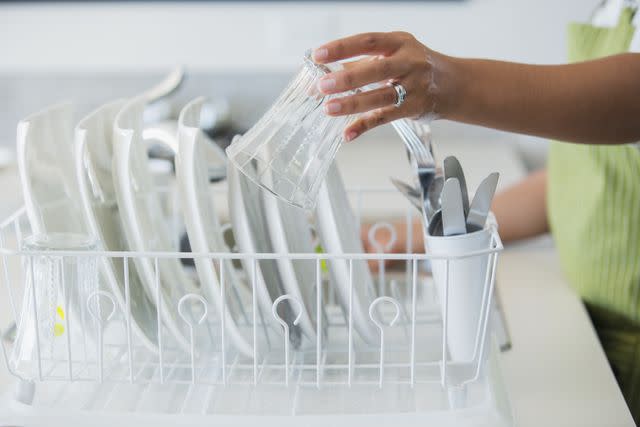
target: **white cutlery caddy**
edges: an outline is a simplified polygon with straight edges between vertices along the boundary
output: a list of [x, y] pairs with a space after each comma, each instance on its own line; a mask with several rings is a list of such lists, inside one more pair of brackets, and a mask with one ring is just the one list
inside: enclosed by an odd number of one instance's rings
[[[31, 234], [24, 208], [0, 223], [0, 279], [7, 294], [7, 307], [16, 325], [4, 333], [2, 351], [7, 370], [16, 378], [15, 391], [0, 402], [0, 425], [49, 425], [53, 417], [62, 417], [58, 424], [106, 426], [118, 422], [146, 426], [183, 424], [188, 425], [301, 425], [386, 425], [400, 421], [404, 425], [511, 426], [513, 421], [499, 371], [496, 348], [492, 343], [489, 322], [497, 259], [503, 245], [495, 228], [491, 229], [490, 248], [449, 257], [420, 254], [393, 254], [268, 253], [252, 254], [232, 253], [61, 251], [54, 254], [22, 251], [22, 240]], [[280, 259], [313, 264], [315, 274], [307, 282], [315, 291], [317, 330], [324, 331], [294, 347], [288, 338], [288, 324], [278, 317], [278, 304], [288, 301], [296, 314], [302, 305], [286, 293], [275, 300], [272, 313], [259, 310], [254, 275], [237, 272], [243, 279], [241, 289], [229, 289], [221, 279], [222, 302], [231, 291], [242, 321], [237, 323], [253, 346], [252, 358], [235, 350], [225, 333], [225, 318], [200, 292], [189, 292], [160, 306], [174, 310], [186, 333], [187, 349], [173, 342], [158, 312], [156, 350], [149, 349], [138, 340], [131, 328], [132, 301], [129, 292], [128, 273], [136, 258], [150, 259], [156, 270], [165, 259], [191, 260], [204, 257], [219, 266], [222, 260], [233, 260], [235, 266]], [[478, 324], [473, 332], [474, 350], [471, 360], [453, 360], [448, 351], [448, 308], [441, 309], [433, 281], [421, 266], [433, 258], [448, 269], [454, 260], [472, 257], [486, 257], [488, 271], [482, 288]], [[100, 281], [86, 303], [88, 319], [70, 313], [67, 289], [45, 305], [35, 300], [43, 295], [34, 284], [28, 258], [41, 255], [62, 258], [89, 257], [99, 262], [109, 258], [122, 260], [126, 305], [121, 308], [108, 287]], [[354, 260], [372, 260], [381, 267], [374, 275], [379, 292], [369, 306], [369, 316], [379, 335], [375, 343], [367, 343], [356, 334], [352, 313], [337, 306], [335, 291], [329, 284], [328, 264], [339, 260], [349, 265], [349, 291], [352, 296], [355, 284], [352, 273]], [[360, 223], [359, 207], [373, 197], [402, 197], [391, 190], [357, 190], [350, 193]], [[166, 218], [176, 236], [183, 230], [177, 212], [167, 212]], [[43, 331], [40, 318], [53, 316], [58, 329]], [[404, 266], [400, 272], [384, 268], [384, 263], [392, 260]], [[49, 334], [54, 345], [45, 351], [39, 338]], [[175, 195], [167, 191], [165, 206], [177, 207]], [[281, 329], [275, 330], [264, 316], [273, 316]], [[407, 225], [415, 214], [407, 208]]]

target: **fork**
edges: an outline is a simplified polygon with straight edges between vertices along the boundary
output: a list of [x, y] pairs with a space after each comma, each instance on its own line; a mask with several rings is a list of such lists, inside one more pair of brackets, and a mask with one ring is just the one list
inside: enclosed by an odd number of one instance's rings
[[426, 146], [430, 160], [435, 168], [435, 177], [429, 186], [425, 191], [425, 202], [428, 208], [427, 214], [431, 221], [435, 213], [440, 207], [440, 201], [444, 180], [443, 168], [437, 166], [436, 156], [434, 153], [434, 147], [432, 142], [430, 129], [426, 130], [424, 126], [420, 125], [419, 122], [412, 120], [408, 120], [404, 123], [407, 124], [422, 145]]
[[420, 139], [412, 125], [405, 119], [395, 121], [391, 123], [400, 136], [412, 157], [412, 162], [417, 172], [419, 181], [422, 191], [422, 197], [423, 215], [425, 223], [425, 227], [427, 227], [435, 209], [429, 198], [429, 193], [431, 185], [437, 174], [436, 164], [432, 153], [430, 137], [426, 142], [427, 145]]

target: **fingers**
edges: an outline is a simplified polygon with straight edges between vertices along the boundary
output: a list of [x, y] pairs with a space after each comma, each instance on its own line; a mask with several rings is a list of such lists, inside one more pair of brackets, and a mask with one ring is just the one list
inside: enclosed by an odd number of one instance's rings
[[363, 133], [376, 127], [404, 117], [408, 114], [401, 108], [397, 108], [394, 106], [389, 106], [375, 110], [361, 117], [345, 129], [344, 134], [346, 141], [351, 141]]
[[326, 102], [324, 106], [326, 114], [334, 116], [338, 116], [364, 112], [395, 104], [397, 96], [396, 92], [393, 87], [386, 87], [368, 91], [346, 97], [333, 99]]
[[322, 93], [327, 94], [338, 93], [359, 88], [368, 84], [377, 82], [390, 80], [399, 77], [406, 72], [407, 65], [397, 59], [387, 58], [381, 58], [376, 60], [364, 61], [358, 61], [355, 65], [351, 66], [346, 69], [325, 75], [319, 80], [318, 87]]
[[400, 47], [401, 43], [400, 37], [395, 33], [363, 33], [330, 42], [314, 50], [313, 55], [314, 62], [323, 63], [329, 63], [344, 59], [350, 58], [355, 56], [377, 54], [388, 55], [392, 53]]
[[[365, 56], [364, 58], [344, 64], [342, 69], [327, 74], [319, 80], [316, 89], [321, 93], [326, 95], [340, 93], [346, 96], [325, 101], [324, 110], [330, 116], [340, 116], [364, 113], [345, 129], [344, 136], [347, 141], [351, 141], [363, 133], [376, 127], [404, 117], [412, 117], [420, 115], [432, 104], [429, 93], [425, 88], [429, 83], [431, 63], [427, 59], [430, 51], [410, 34], [401, 32], [389, 33], [365, 33], [333, 41], [320, 47], [313, 52], [313, 59], [319, 63], [327, 63], [339, 61], [354, 57]], [[405, 99], [405, 94], [390, 87], [384, 87], [372, 84], [384, 82], [401, 82], [403, 86], [417, 95], [400, 106], [395, 105], [398, 95]], [[348, 92], [359, 88], [364, 89], [358, 93]]]
[[350, 70], [358, 67], [362, 65], [378, 59], [378, 57], [374, 56], [367, 56], [365, 57], [357, 60], [347, 61], [341, 63], [342, 67], [346, 70]]

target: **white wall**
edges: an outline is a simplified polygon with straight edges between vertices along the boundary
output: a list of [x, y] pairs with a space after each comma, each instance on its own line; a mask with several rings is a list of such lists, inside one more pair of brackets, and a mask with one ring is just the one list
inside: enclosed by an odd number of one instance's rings
[[587, 19], [598, 0], [468, 0], [463, 2], [369, 2], [347, 3], [314, 2], [305, 4], [289, 3], [171, 3], [63, 4], [27, 5], [12, 3], [0, 6], [0, 71], [99, 70], [163, 70], [176, 63], [184, 63], [192, 69], [221, 70], [253, 69], [287, 70], [297, 63], [303, 51], [335, 37], [365, 31], [407, 30], [429, 45], [452, 55], [479, 56], [541, 63], [563, 61], [565, 55], [564, 30], [567, 21]]

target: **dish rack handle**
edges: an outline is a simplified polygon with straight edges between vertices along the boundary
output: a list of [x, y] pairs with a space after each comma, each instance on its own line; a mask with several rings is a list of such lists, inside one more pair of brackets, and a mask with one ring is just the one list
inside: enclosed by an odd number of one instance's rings
[[[98, 290], [89, 295], [86, 302], [88, 312], [94, 319], [97, 325], [97, 351], [98, 359], [99, 381], [102, 384], [104, 377], [104, 371], [103, 360], [104, 356], [103, 351], [103, 333], [104, 325], [114, 316], [116, 307], [112, 294], [106, 291]], [[100, 305], [100, 300], [102, 299], [108, 302], [109, 308], [106, 316], [104, 315]]]
[[[208, 305], [206, 300], [202, 296], [191, 293], [183, 296], [178, 303], [178, 312], [183, 321], [189, 326], [190, 347], [191, 367], [191, 381], [194, 385], [196, 381], [195, 362], [195, 346], [194, 327], [201, 324], [206, 318], [208, 314]], [[191, 300], [199, 301], [203, 307], [203, 312], [199, 319], [195, 323], [193, 318], [185, 313], [185, 305]]]
[[285, 294], [277, 298], [272, 305], [272, 314], [276, 320], [280, 323], [284, 330], [284, 341], [285, 363], [284, 370], [285, 368], [285, 385], [289, 385], [289, 333], [290, 335], [289, 327], [285, 320], [281, 318], [277, 311], [277, 308], [280, 303], [286, 300], [294, 302], [297, 307], [297, 314], [293, 322], [293, 325], [298, 325], [303, 311], [302, 303], [297, 299], [289, 294]]
[[[387, 326], [393, 326], [399, 317], [400, 313], [400, 305], [395, 299], [387, 296], [382, 296], [374, 300], [369, 307], [369, 316], [372, 321], [380, 331], [380, 344], [379, 367], [379, 388], [382, 388], [384, 373], [384, 349], [385, 345], [384, 334], [384, 327]], [[395, 311], [394, 316], [388, 325], [385, 325], [383, 320], [379, 319], [379, 312], [375, 307], [384, 302], [388, 302], [394, 305]]]

